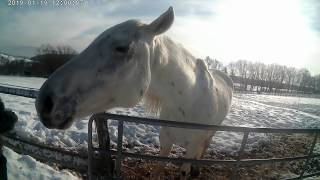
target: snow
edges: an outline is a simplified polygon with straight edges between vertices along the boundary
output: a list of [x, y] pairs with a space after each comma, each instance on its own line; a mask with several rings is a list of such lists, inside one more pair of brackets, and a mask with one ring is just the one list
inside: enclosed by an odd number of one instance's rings
[[[313, 98], [288, 97], [264, 95], [242, 94], [234, 94], [232, 106], [230, 113], [222, 124], [234, 126], [260, 127], [283, 128], [320, 128], [320, 100]], [[19, 120], [16, 125], [15, 130], [21, 136], [35, 141], [57, 146], [74, 149], [87, 147], [87, 125], [89, 117], [76, 120], [70, 129], [66, 131], [54, 130], [49, 130], [42, 125], [37, 116], [34, 106], [34, 99], [2, 94], [0, 92], [0, 96], [3, 100], [7, 108], [11, 109], [17, 113]], [[130, 151], [139, 151], [145, 149], [156, 152], [159, 146], [159, 131], [160, 127], [142, 124], [124, 123], [124, 144], [128, 146]], [[237, 152], [240, 146], [243, 134], [231, 132], [217, 132], [209, 148], [210, 150], [228, 152], [232, 154]], [[0, 76], [0, 83], [4, 83], [35, 88], [39, 88], [46, 79], [40, 78], [35, 78]], [[139, 104], [133, 108], [118, 108], [108, 111], [113, 113], [144, 117], [153, 116], [147, 113], [142, 105]], [[250, 148], [260, 141], [264, 141], [268, 139], [267, 134], [250, 133], [246, 148]], [[117, 121], [109, 121], [109, 130], [112, 144], [115, 145], [117, 134]]]
[[4, 63], [5, 62], [19, 61], [23, 61], [29, 63], [33, 62], [32, 60], [22, 57], [20, 57], [8, 55], [1, 53], [0, 54], [0, 64]]
[[320, 99], [318, 98], [295, 97], [285, 96], [273, 96], [267, 95], [247, 94], [239, 94], [240, 98], [245, 98], [249, 100], [253, 100], [255, 101], [274, 106], [285, 107], [292, 109], [298, 110], [304, 112], [317, 115], [318, 116], [320, 116]]
[[26, 87], [39, 89], [43, 83], [44, 83], [46, 79], [44, 78], [32, 77], [28, 77], [12, 76], [8, 76], [0, 75], [0, 83], [4, 84], [8, 84], [16, 86], [21, 86]]
[[16, 153], [10, 149], [4, 146], [3, 150], [3, 154], [6, 156], [7, 160], [8, 179], [18, 179], [22, 180], [33, 179], [46, 180], [50, 179], [59, 180], [66, 180], [64, 179], [72, 180], [76, 180], [80, 179], [80, 178], [73, 175], [69, 172], [65, 170], [59, 171], [54, 169], [48, 165], [42, 163], [38, 161], [27, 155], [21, 155]]

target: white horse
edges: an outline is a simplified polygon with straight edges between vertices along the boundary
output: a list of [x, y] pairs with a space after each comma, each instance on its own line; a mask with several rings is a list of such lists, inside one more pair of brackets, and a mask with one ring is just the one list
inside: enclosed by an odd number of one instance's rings
[[[204, 61], [197, 59], [181, 46], [177, 44], [167, 37], [161, 35], [170, 28], [174, 20], [174, 12], [171, 6], [165, 13], [149, 24], [145, 24], [137, 20], [129, 20], [108, 29], [100, 35], [82, 52], [51, 75], [41, 88], [36, 103], [36, 109], [43, 124], [48, 128], [63, 129], [70, 127], [74, 119], [100, 112], [116, 107], [132, 107], [145, 98], [150, 106], [157, 106], [161, 119], [184, 122], [192, 122], [206, 124], [221, 124], [228, 112], [231, 104], [233, 84], [230, 78], [220, 71], [209, 72]], [[186, 149], [186, 158], [192, 158], [199, 159], [208, 146], [215, 132], [209, 131], [180, 129], [178, 128], [162, 127], [160, 131], [160, 156], [168, 156], [173, 144], [178, 144]], [[190, 164], [183, 164], [181, 168], [181, 176], [186, 176], [190, 171]], [[164, 164], [160, 164], [157, 173], [163, 168]]]

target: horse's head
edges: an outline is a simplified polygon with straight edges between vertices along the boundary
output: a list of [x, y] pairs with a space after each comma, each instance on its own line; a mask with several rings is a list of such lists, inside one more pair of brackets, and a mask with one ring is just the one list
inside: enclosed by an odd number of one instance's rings
[[168, 30], [173, 22], [174, 12], [171, 6], [166, 12], [150, 24], [144, 24], [135, 20], [130, 20], [109, 28], [99, 36], [82, 52], [60, 68], [51, 75], [41, 88], [36, 103], [36, 108], [41, 121], [48, 128], [64, 129], [69, 128], [75, 118], [86, 116], [94, 113], [101, 112], [114, 107], [129, 107], [136, 104], [141, 100], [148, 88], [151, 80], [150, 63], [150, 53], [154, 37]]

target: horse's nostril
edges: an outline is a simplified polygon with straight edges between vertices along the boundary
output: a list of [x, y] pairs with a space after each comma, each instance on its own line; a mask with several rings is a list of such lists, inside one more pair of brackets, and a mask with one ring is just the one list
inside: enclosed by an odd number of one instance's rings
[[51, 113], [52, 110], [54, 105], [53, 101], [51, 97], [52, 96], [46, 96], [44, 100], [44, 102], [43, 113], [47, 114]]

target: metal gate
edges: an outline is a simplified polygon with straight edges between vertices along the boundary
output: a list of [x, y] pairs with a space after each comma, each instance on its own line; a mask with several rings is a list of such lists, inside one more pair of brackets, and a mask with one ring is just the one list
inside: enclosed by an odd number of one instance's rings
[[[240, 167], [245, 166], [259, 165], [263, 164], [299, 160], [305, 160], [304, 166], [301, 171], [300, 175], [294, 178], [288, 178], [291, 179], [301, 179], [318, 175], [320, 175], [320, 171], [310, 174], [304, 174], [310, 161], [313, 158], [320, 157], [320, 154], [312, 154], [320, 131], [320, 129], [288, 129], [266, 128], [251, 128], [245, 127], [223, 126], [210, 125], [162, 120], [149, 118], [143, 118], [105, 113], [97, 114], [92, 116], [89, 121], [88, 134], [88, 173], [89, 179], [95, 179], [98, 177], [94, 175], [97, 164], [97, 161], [104, 160], [105, 164], [104, 165], [107, 170], [104, 178], [111, 179], [109, 178], [121, 179], [122, 175], [122, 160], [127, 157], [148, 160], [182, 163], [188, 163], [206, 165], [212, 165], [217, 164], [231, 166], [233, 169], [233, 179], [238, 179], [237, 171]], [[234, 160], [216, 160], [200, 159], [200, 160], [181, 158], [173, 158], [147, 155], [143, 155], [132, 153], [122, 151], [123, 127], [124, 122], [153, 125], [174, 127], [179, 128], [196, 129], [218, 131], [240, 132], [243, 133], [242, 142], [238, 153], [238, 157]], [[307, 155], [294, 157], [262, 159], [242, 159], [242, 155], [248, 138], [249, 133], [309, 133], [313, 134], [313, 141]], [[110, 140], [108, 132], [108, 120], [118, 120], [118, 126], [117, 149], [115, 150], [110, 149]], [[96, 126], [98, 135], [99, 147], [94, 147], [93, 144], [93, 122], [99, 125]], [[114, 167], [111, 156], [115, 156], [115, 169]], [[113, 174], [113, 170], [115, 170], [115, 174]], [[98, 163], [100, 167], [102, 165]]]
[[38, 91], [37, 89], [24, 87], [22, 86], [18, 86], [2, 83], [0, 83], [0, 93], [15, 95], [25, 97], [32, 98], [36, 98]]

